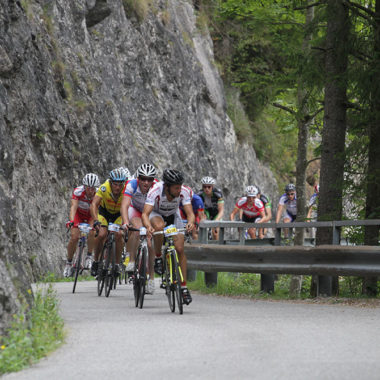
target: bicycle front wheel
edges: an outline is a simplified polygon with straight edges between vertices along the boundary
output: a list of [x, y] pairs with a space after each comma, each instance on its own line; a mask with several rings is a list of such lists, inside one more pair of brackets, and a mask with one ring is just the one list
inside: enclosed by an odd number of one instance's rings
[[108, 247], [107, 251], [106, 264], [105, 268], [107, 272], [105, 280], [105, 297], [109, 297], [111, 289], [113, 288], [113, 284], [115, 268], [115, 253], [116, 248], [115, 245], [115, 241], [112, 241], [112, 244]]
[[172, 256], [174, 266], [173, 270], [175, 277], [173, 284], [174, 288], [174, 292], [176, 296], [177, 303], [179, 314], [183, 314], [183, 305], [182, 292], [181, 283], [182, 279], [181, 275], [180, 268], [177, 256], [177, 252], [176, 254], [175, 250]]
[[168, 299], [169, 305], [171, 312], [175, 312], [175, 297], [174, 288], [173, 284], [171, 280], [174, 277], [171, 274], [173, 269], [172, 260], [172, 256], [166, 252], [165, 251], [165, 256], [164, 260], [165, 260], [164, 266], [165, 270], [165, 280], [166, 284], [165, 291]]
[[101, 296], [104, 286], [105, 282], [105, 274], [104, 272], [105, 264], [104, 260], [106, 248], [103, 248], [101, 256], [99, 261], [98, 268], [97, 278], [98, 284], [98, 296]]
[[77, 252], [76, 257], [74, 261], [74, 271], [75, 271], [74, 275], [74, 279], [73, 288], [72, 292], [75, 293], [76, 286], [77, 282], [78, 276], [81, 270], [81, 265], [83, 249], [83, 244], [80, 244], [79, 248]]
[[144, 298], [145, 294], [146, 280], [147, 275], [146, 266], [147, 249], [148, 248], [144, 247], [141, 250], [141, 258], [139, 272], [139, 284], [140, 288], [139, 301], [139, 307], [143, 309]]
[[134, 293], [135, 307], [138, 307], [139, 305], [140, 294], [139, 277], [139, 264], [141, 255], [141, 251], [138, 250], [136, 257], [135, 264], [135, 266], [133, 274], [133, 289]]

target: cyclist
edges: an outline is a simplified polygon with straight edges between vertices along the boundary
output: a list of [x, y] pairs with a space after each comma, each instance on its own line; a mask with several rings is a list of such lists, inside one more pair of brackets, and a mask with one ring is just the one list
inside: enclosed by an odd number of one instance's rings
[[[259, 191], [256, 186], [248, 186], [245, 192], [245, 196], [241, 198], [237, 201], [233, 210], [230, 216], [230, 220], [233, 221], [235, 220], [235, 215], [241, 210], [243, 211], [242, 220], [248, 223], [261, 223], [266, 221], [264, 206], [263, 202], [258, 198]], [[256, 228], [249, 228], [248, 231], [249, 236], [253, 239], [257, 238], [256, 237]]]
[[[121, 203], [123, 196], [123, 190], [126, 179], [126, 173], [118, 168], [113, 170], [109, 174], [109, 179], [100, 186], [95, 196], [90, 208], [92, 218], [94, 219], [94, 227], [100, 232], [95, 242], [95, 255], [91, 270], [91, 275], [96, 276], [98, 268], [98, 260], [107, 237], [108, 230], [107, 228], [109, 223], [121, 224], [122, 221], [120, 211]], [[120, 271], [119, 265], [123, 246], [123, 235], [122, 231], [116, 232], [116, 272]]]
[[[121, 213], [124, 230], [131, 226], [137, 229], [142, 227], [142, 222], [141, 217], [148, 191], [150, 190], [154, 183], [158, 182], [155, 178], [157, 172], [155, 167], [149, 163], [144, 163], [137, 168], [136, 179], [131, 179], [126, 185], [121, 205]], [[130, 261], [126, 267], [126, 271], [130, 272], [134, 270], [135, 261], [139, 240], [139, 232], [130, 232], [127, 247], [127, 251], [130, 256]], [[149, 272], [150, 278], [147, 285], [147, 292], [153, 295], [154, 289], [154, 252], [149, 246]], [[148, 245], [150, 245], [150, 241], [148, 241]]]
[[[272, 218], [272, 206], [270, 198], [266, 195], [262, 194], [260, 188], [257, 186], [259, 192], [258, 197], [263, 203], [264, 204], [265, 214], [265, 220], [262, 220], [262, 223], [266, 222], [270, 222]], [[262, 229], [260, 228], [258, 232], [260, 237], [258, 238], [263, 239], [267, 232], [267, 228]]]
[[[183, 186], [184, 178], [182, 172], [174, 169], [165, 169], [163, 175], [163, 181], [155, 184], [148, 193], [142, 215], [142, 221], [148, 232], [148, 236], [152, 236], [155, 231], [162, 231], [166, 225], [174, 224], [178, 228], [184, 228], [179, 211], [179, 205], [181, 201], [188, 221], [185, 228], [190, 232], [194, 229], [194, 215], [192, 210], [190, 188]], [[184, 234], [180, 233], [174, 237], [174, 244], [179, 257], [179, 261], [183, 277], [182, 290], [183, 302], [188, 305], [192, 300], [190, 293], [186, 286], [187, 274], [187, 261], [184, 250]], [[156, 235], [154, 238], [154, 246], [156, 257], [155, 269], [158, 274], [162, 274], [162, 266], [161, 249], [163, 242], [163, 235]]]
[[[208, 219], [217, 221], [223, 219], [224, 207], [224, 201], [222, 191], [214, 187], [216, 182], [214, 178], [207, 176], [201, 179], [202, 189], [198, 194], [202, 199], [204, 203], [205, 209], [205, 214]], [[219, 232], [219, 228], [212, 228], [212, 236], [213, 240], [218, 240]]]
[[[206, 219], [206, 217], [204, 211], [204, 204], [202, 199], [199, 195], [195, 194], [191, 191], [192, 197], [191, 202], [195, 219], [195, 226], [192, 232], [192, 237], [194, 240], [198, 240], [198, 230], [199, 222], [205, 219]], [[181, 217], [183, 221], [187, 221], [182, 202], [181, 202], [179, 208], [180, 206], [180, 211]]]
[[[97, 175], [93, 173], [87, 173], [82, 181], [82, 186], [75, 188], [72, 194], [70, 213], [70, 221], [66, 222], [66, 227], [71, 229], [71, 237], [67, 249], [67, 261], [63, 273], [64, 277], [70, 277], [72, 273], [72, 261], [80, 236], [80, 232], [78, 228], [78, 223], [87, 223], [92, 224], [92, 221], [90, 213], [90, 205], [93, 200], [96, 190], [100, 183]], [[94, 231], [91, 231], [88, 236], [88, 242], [87, 246], [88, 250], [87, 256], [85, 262], [85, 267], [89, 269], [91, 267], [92, 259], [92, 253], [94, 246]]]
[[316, 219], [317, 215], [317, 204], [319, 192], [319, 185], [314, 186], [315, 193], [314, 191], [314, 193], [311, 197], [309, 201], [308, 208], [307, 218], [306, 219], [308, 222], [312, 220], [312, 219]]
[[[294, 184], [290, 183], [285, 187], [285, 193], [281, 196], [279, 201], [278, 206], [276, 217], [276, 223], [279, 223], [285, 210], [285, 215], [283, 219], [283, 223], [289, 223], [295, 221], [297, 213], [296, 187]], [[288, 235], [288, 229], [284, 229], [284, 237], [286, 238]]]

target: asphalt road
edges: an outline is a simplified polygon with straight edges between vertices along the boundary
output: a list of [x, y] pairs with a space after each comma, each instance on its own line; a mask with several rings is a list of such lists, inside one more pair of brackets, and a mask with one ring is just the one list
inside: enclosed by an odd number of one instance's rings
[[380, 309], [346, 306], [246, 300], [193, 294], [193, 303], [185, 307], [183, 315], [170, 312], [166, 297], [156, 282], [156, 293], [146, 297], [143, 310], [135, 308], [131, 285], [121, 285], [108, 298], [96, 296], [96, 282], [80, 282], [75, 295], [71, 293], [72, 283], [55, 283], [61, 302], [61, 309], [67, 332], [66, 344], [31, 368], [18, 373], [6, 375], [4, 379], [50, 380], [73, 379], [85, 380], [130, 378], [147, 379], [359, 379], [380, 379]]

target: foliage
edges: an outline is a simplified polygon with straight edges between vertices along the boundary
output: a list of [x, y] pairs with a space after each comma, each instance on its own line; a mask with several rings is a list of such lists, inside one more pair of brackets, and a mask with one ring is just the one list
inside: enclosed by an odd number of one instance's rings
[[[74, 281], [74, 277], [67, 277], [69, 278], [57, 276], [54, 272], [48, 272], [46, 275], [42, 276], [39, 280], [39, 282], [44, 283], [64, 282], [72, 282]], [[82, 275], [78, 276], [78, 281], [93, 281], [94, 277], [90, 275]]]
[[63, 321], [58, 312], [58, 302], [56, 293], [51, 284], [46, 286], [37, 288], [33, 306], [30, 310], [24, 303], [20, 313], [13, 316], [13, 322], [8, 330], [5, 337], [1, 337], [0, 348], [0, 374], [17, 371], [33, 363], [53, 350], [61, 344], [64, 338]]
[[149, 9], [153, 3], [153, 0], [123, 0], [123, 5], [125, 13], [127, 17], [135, 16], [139, 22], [141, 22], [146, 19]]

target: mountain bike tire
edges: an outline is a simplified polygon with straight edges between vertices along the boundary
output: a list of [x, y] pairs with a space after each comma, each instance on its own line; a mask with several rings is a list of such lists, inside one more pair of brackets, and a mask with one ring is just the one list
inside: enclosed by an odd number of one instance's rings
[[83, 247], [84, 248], [82, 244], [80, 244], [78, 253], [76, 256], [75, 263], [74, 261], [75, 269], [74, 267], [75, 272], [74, 275], [74, 280], [72, 293], [75, 293], [76, 286], [77, 282], [78, 276], [81, 270], [81, 263], [83, 251]]
[[[165, 268], [166, 294], [168, 299], [169, 305], [171, 312], [175, 312], [175, 297], [174, 288], [172, 283], [170, 279], [170, 264], [169, 259], [171, 262], [172, 258], [170, 254], [169, 253], [168, 258], [165, 259]], [[165, 257], [167, 255], [166, 251], [165, 253]]]
[[148, 248], [144, 247], [141, 250], [141, 258], [139, 272], [139, 284], [140, 288], [139, 301], [139, 308], [142, 309], [143, 307], [145, 293], [146, 281], [147, 274], [146, 271], [146, 265], [147, 249]]
[[174, 288], [174, 292], [176, 296], [177, 303], [178, 309], [179, 314], [183, 314], [183, 301], [182, 297], [181, 280], [180, 270], [179, 267], [179, 263], [176, 256], [175, 252], [172, 256], [172, 261], [174, 265], [173, 269], [173, 273], [175, 277], [173, 286]]

